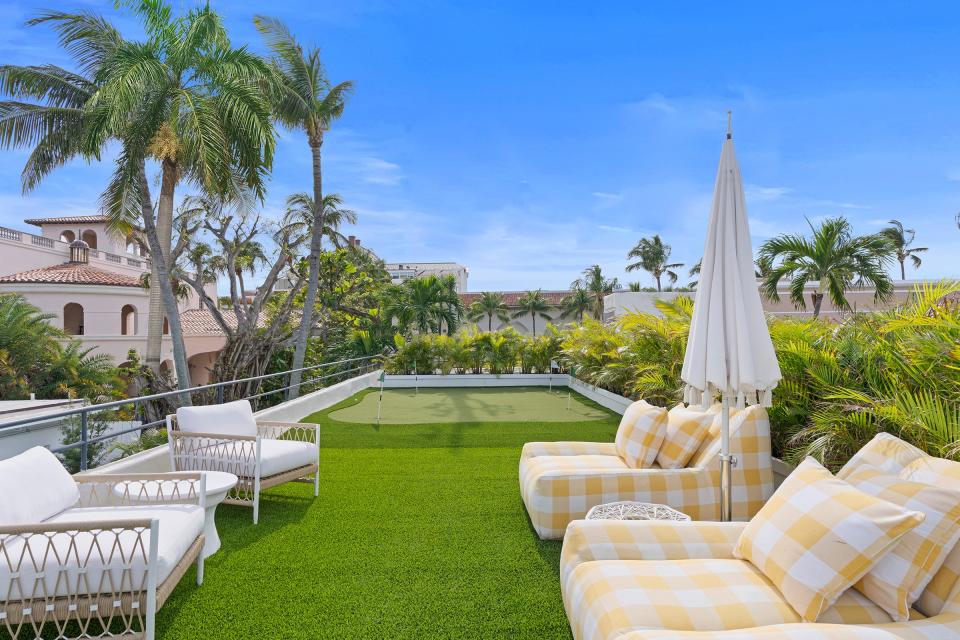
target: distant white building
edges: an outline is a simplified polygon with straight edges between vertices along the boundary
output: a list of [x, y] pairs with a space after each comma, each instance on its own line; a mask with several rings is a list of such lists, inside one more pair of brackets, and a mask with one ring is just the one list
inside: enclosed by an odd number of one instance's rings
[[401, 284], [408, 280], [431, 275], [442, 276], [453, 275], [455, 280], [457, 293], [465, 293], [467, 289], [467, 281], [469, 273], [467, 267], [453, 262], [406, 262], [402, 263], [385, 263], [385, 267], [391, 278], [392, 284]]

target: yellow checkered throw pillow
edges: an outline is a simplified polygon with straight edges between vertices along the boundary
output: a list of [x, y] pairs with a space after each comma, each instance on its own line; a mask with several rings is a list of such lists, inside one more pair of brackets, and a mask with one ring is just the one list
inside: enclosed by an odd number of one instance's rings
[[651, 405], [641, 400], [629, 405], [622, 418], [615, 439], [616, 451], [628, 466], [635, 468], [650, 468], [655, 461], [666, 431], [667, 415], [666, 409]]
[[872, 496], [837, 478], [812, 458], [807, 458], [785, 481], [744, 530], [734, 550], [735, 556], [751, 562], [777, 587], [788, 604], [807, 622], [813, 622], [836, 601], [843, 592], [863, 577], [903, 536], [921, 523], [925, 515]]
[[660, 467], [666, 469], [674, 469], [685, 468], [706, 437], [717, 414], [681, 404], [671, 409], [668, 413], [668, 420], [664, 439], [660, 447], [656, 460]]
[[865, 493], [926, 514], [921, 524], [903, 536], [896, 546], [869, 571], [854, 587], [861, 592], [890, 615], [896, 622], [908, 621], [910, 609], [933, 578], [960, 537], [960, 491], [907, 480], [870, 466], [862, 466], [849, 473], [845, 480]]

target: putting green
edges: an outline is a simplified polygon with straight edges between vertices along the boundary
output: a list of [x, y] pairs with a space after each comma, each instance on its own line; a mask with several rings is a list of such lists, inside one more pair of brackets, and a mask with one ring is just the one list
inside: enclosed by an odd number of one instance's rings
[[[549, 392], [547, 388], [528, 387], [490, 389], [462, 388], [420, 389], [418, 393], [413, 389], [388, 389], [384, 391], [380, 422], [384, 424], [414, 424], [480, 422], [577, 422], [608, 419], [612, 414], [586, 401], [576, 392], [571, 392], [568, 403], [568, 389], [561, 387]], [[341, 422], [371, 424], [377, 422], [378, 391], [353, 397], [357, 402], [329, 413], [329, 418]]]

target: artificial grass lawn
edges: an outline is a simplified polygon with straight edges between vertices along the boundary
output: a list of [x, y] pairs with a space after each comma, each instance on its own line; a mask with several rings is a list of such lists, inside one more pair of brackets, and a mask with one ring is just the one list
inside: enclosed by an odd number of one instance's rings
[[[532, 388], [511, 389], [483, 388], [415, 389], [388, 389], [384, 391], [380, 417], [381, 424], [409, 424], [465, 422], [577, 422], [603, 419], [610, 414], [603, 408], [581, 402], [568, 402], [568, 390], [560, 387], [551, 392], [546, 388]], [[368, 393], [329, 414], [330, 419], [338, 421], [370, 424], [377, 421], [379, 393]]]
[[[571, 637], [561, 601], [558, 576], [560, 541], [540, 541], [530, 526], [519, 493], [516, 473], [522, 443], [537, 440], [613, 441], [619, 417], [575, 395], [574, 399], [605, 417], [581, 422], [525, 422], [392, 425], [353, 424], [332, 421], [329, 413], [363, 401], [375, 392], [369, 391], [303, 420], [322, 424], [321, 495], [313, 500], [312, 485], [290, 484], [266, 491], [261, 500], [260, 525], [252, 526], [251, 510], [222, 504], [216, 514], [223, 548], [206, 562], [205, 585], [196, 588], [192, 569], [157, 615], [158, 637], [166, 639], [315, 638], [393, 638], [562, 639]], [[509, 396], [530, 391], [505, 389], [497, 392]]]

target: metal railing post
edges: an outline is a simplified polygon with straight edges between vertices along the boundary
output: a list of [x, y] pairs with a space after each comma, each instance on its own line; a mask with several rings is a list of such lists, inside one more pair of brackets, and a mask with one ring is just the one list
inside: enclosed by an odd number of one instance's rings
[[88, 466], [87, 458], [88, 456], [88, 413], [85, 411], [81, 413], [81, 431], [80, 435], [81, 443], [81, 448], [80, 471], [86, 471]]
[[224, 400], [224, 386], [218, 386], [215, 391], [215, 404], [223, 404]]

